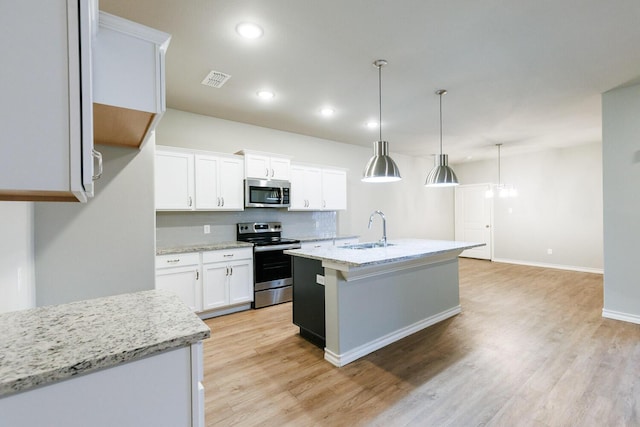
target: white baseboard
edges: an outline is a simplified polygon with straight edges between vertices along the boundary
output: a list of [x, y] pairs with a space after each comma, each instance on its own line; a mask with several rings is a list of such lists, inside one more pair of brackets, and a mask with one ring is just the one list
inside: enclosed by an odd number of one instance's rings
[[500, 258], [495, 258], [491, 261], [495, 262], [513, 264], [529, 266], [556, 269], [573, 271], [590, 273], [599, 274], [603, 274], [603, 269], [599, 269], [587, 267], [572, 266], [557, 264], [553, 264], [533, 262], [517, 260], [506, 259]]
[[197, 313], [201, 320], [205, 320], [206, 319], [216, 317], [233, 313], [241, 311], [250, 310], [251, 308], [251, 303], [244, 304], [226, 308], [216, 309], [211, 310]]
[[611, 310], [603, 309], [602, 312], [602, 317], [617, 320], [628, 322], [636, 324], [640, 324], [640, 316], [638, 315], [620, 312]]
[[448, 318], [455, 316], [461, 312], [461, 307], [459, 305], [395, 331], [369, 342], [347, 351], [341, 354], [337, 354], [325, 348], [325, 360], [337, 367], [341, 367], [377, 350], [399, 340], [425, 328], [440, 322]]

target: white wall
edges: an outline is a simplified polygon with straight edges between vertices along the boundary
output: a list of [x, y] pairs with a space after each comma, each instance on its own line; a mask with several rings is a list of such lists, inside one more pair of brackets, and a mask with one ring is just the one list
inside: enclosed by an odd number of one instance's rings
[[155, 218], [154, 195], [154, 143], [152, 137], [142, 150], [120, 147], [97, 146], [104, 159], [104, 174], [95, 184], [95, 197], [85, 204], [73, 203], [35, 203], [36, 305], [48, 305], [155, 288]]
[[34, 254], [33, 216], [33, 203], [23, 202], [0, 202], [0, 313], [5, 312], [35, 307]]
[[603, 95], [603, 163], [604, 185], [604, 264], [605, 268], [604, 281], [604, 316], [633, 322], [640, 323], [640, 267], [638, 246], [640, 239], [640, 84], [629, 87], [612, 90]]
[[[509, 150], [503, 146], [501, 162], [502, 182], [515, 185], [519, 192], [518, 198], [494, 198], [494, 259], [589, 271], [601, 272], [603, 267], [602, 186], [602, 144], [598, 142], [563, 148], [510, 156], [503, 155]], [[496, 159], [453, 165], [462, 184], [497, 182], [497, 151]], [[547, 249], [552, 249], [552, 255], [547, 254]]]
[[[396, 183], [373, 184], [360, 182], [362, 170], [373, 153], [373, 149], [235, 122], [169, 109], [158, 126], [156, 144], [161, 145], [192, 148], [225, 153], [234, 153], [244, 148], [293, 156], [293, 161], [333, 166], [348, 169], [348, 210], [338, 212], [337, 229], [338, 234], [359, 234], [362, 240], [380, 239], [382, 228], [378, 218], [371, 231], [367, 230], [368, 219], [371, 212], [377, 209], [383, 210], [387, 218], [388, 238], [414, 237], [440, 239], [453, 239], [453, 189], [428, 189], [423, 186], [426, 175], [433, 165], [433, 159], [422, 159], [390, 153], [400, 168], [403, 180]], [[375, 137], [363, 130], [363, 139], [370, 139], [372, 144]], [[393, 151], [393, 140], [389, 145]]]

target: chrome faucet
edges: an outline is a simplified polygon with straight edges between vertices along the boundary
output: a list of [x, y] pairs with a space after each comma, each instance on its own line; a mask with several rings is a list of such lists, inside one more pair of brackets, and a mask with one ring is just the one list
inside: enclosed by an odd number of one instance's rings
[[371, 229], [371, 227], [374, 217], [375, 214], [379, 214], [382, 219], [383, 223], [383, 235], [381, 240], [379, 241], [383, 243], [385, 248], [387, 247], [386, 225], [386, 218], [383, 212], [379, 210], [375, 210], [370, 216], [368, 225], [368, 229]]

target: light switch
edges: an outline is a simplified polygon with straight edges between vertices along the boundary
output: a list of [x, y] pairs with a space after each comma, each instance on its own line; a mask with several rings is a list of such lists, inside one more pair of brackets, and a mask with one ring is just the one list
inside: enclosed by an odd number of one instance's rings
[[210, 234], [211, 231], [210, 226], [211, 225], [204, 225], [204, 234]]

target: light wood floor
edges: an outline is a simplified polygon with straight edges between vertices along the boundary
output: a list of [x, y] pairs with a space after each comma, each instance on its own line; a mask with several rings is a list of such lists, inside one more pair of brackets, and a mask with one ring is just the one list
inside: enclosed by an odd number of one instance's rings
[[291, 322], [291, 303], [207, 320], [213, 336], [205, 342], [205, 381], [207, 426], [276, 426], [459, 426], [480, 425], [503, 426], [640, 426], [640, 326], [602, 318], [602, 276], [598, 275], [462, 259], [460, 265], [461, 314], [417, 333], [342, 368], [336, 368], [323, 360], [323, 352], [297, 335], [298, 330]]

